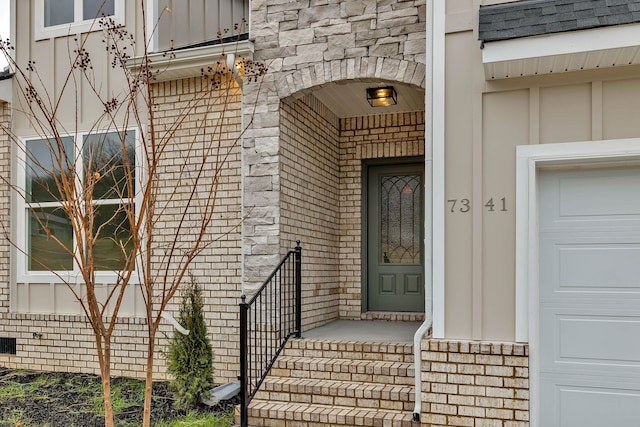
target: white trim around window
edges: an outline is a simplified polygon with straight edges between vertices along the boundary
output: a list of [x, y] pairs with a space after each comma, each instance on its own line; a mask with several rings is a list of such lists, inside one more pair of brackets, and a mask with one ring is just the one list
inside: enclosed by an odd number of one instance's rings
[[539, 360], [538, 325], [539, 321], [538, 290], [538, 169], [544, 166], [565, 166], [634, 161], [640, 161], [640, 138], [627, 139], [518, 146], [516, 157], [516, 342], [529, 342], [530, 427], [540, 427], [538, 422], [539, 404], [538, 394], [539, 388]]
[[[28, 208], [25, 197], [27, 174], [26, 148], [28, 141], [43, 140], [41, 136], [21, 138], [19, 142], [20, 146], [17, 152], [16, 173], [15, 179], [23, 193], [16, 198], [15, 208], [15, 239], [16, 245], [14, 261], [16, 274], [15, 278], [17, 283], [59, 283], [63, 281], [69, 283], [84, 284], [83, 280], [75, 262], [72, 269], [53, 272], [45, 270], [29, 270], [27, 253], [29, 249], [29, 222], [26, 212]], [[134, 132], [134, 138], [133, 142], [135, 149], [135, 197], [133, 201], [136, 206], [136, 213], [140, 205], [142, 194], [142, 176], [145, 172], [141, 162], [143, 158], [142, 147], [140, 140], [140, 130], [136, 128], [129, 128], [126, 132]], [[86, 132], [64, 136], [73, 138], [77, 158], [77, 150], [81, 150], [84, 138], [94, 134], [102, 134], [119, 131], [113, 129], [96, 132]], [[96, 272], [96, 283], [110, 284], [115, 282], [118, 275], [117, 271], [104, 270]], [[109, 205], [126, 202], [130, 199], [114, 201], [116, 199], [97, 199], [93, 202], [97, 205]], [[42, 202], [36, 204], [41, 207], [58, 206], [59, 202]], [[134, 284], [139, 282], [137, 273], [133, 273], [130, 283]], [[80, 160], [76, 167], [83, 168]], [[74, 245], [77, 244], [74, 237]]]
[[[45, 9], [45, 0], [35, 0], [33, 17], [34, 21], [34, 40], [40, 40], [100, 30], [101, 29], [97, 21], [93, 19], [83, 20], [83, 0], [74, 0], [74, 21], [69, 23], [46, 27], [44, 23]], [[125, 0], [114, 0], [114, 17], [116, 24], [125, 25]]]

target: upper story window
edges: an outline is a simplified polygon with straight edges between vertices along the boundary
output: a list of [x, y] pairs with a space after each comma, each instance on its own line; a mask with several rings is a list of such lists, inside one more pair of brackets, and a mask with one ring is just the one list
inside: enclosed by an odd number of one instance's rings
[[[67, 213], [63, 207], [66, 201], [60, 190], [59, 177], [63, 174], [74, 174], [79, 196], [88, 201], [95, 216], [93, 227], [94, 243], [94, 261], [97, 271], [112, 272], [122, 270], [132, 247], [130, 222], [124, 207], [135, 206], [135, 184], [136, 158], [135, 131], [83, 134], [75, 137], [68, 136], [59, 138], [59, 144], [52, 140], [42, 139], [26, 140], [24, 147], [24, 172], [20, 179], [24, 186], [24, 199], [20, 200], [23, 222], [20, 227], [19, 245], [22, 249], [18, 255], [21, 273], [29, 275], [53, 272], [76, 275], [78, 267], [70, 253], [78, 253], [77, 246], [83, 242], [76, 234], [81, 230], [74, 229]], [[96, 179], [91, 195], [82, 197], [83, 184], [89, 179]]]
[[34, 17], [35, 21], [35, 39], [37, 40], [91, 31], [101, 29], [96, 19], [104, 16], [111, 16], [119, 23], [124, 25], [124, 0], [36, 0]]

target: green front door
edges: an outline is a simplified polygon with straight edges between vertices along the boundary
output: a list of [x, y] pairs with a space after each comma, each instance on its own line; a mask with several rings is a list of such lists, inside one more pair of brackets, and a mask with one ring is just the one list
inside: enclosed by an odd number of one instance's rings
[[371, 311], [424, 312], [424, 304], [424, 165], [420, 163], [378, 166], [372, 166], [368, 169], [366, 259], [367, 266], [366, 277], [366, 310]]

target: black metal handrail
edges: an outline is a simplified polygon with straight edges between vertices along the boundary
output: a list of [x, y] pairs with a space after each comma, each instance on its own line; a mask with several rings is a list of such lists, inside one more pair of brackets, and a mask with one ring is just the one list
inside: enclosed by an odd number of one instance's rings
[[246, 295], [242, 296], [240, 307], [240, 387], [241, 402], [240, 407], [241, 427], [248, 427], [248, 406], [287, 342], [293, 336], [301, 338], [301, 263], [302, 249], [298, 240], [294, 249], [289, 251], [262, 286], [253, 295], [248, 301]]

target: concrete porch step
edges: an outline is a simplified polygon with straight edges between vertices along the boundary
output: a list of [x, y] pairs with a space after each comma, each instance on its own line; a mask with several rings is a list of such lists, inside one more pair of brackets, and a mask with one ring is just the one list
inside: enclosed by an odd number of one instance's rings
[[256, 399], [274, 402], [278, 401], [296, 403], [319, 404], [365, 408], [376, 408], [388, 410], [413, 411], [414, 394], [412, 386], [327, 380], [321, 379], [307, 379], [268, 377], [262, 385], [260, 391], [256, 394]]
[[251, 426], [262, 427], [270, 426], [275, 427], [316, 427], [339, 426], [349, 427], [355, 426], [406, 427], [415, 427], [421, 424], [413, 421], [411, 412], [405, 412], [368, 408], [360, 408], [348, 406], [337, 406], [317, 404], [270, 402], [266, 401], [260, 401], [250, 406]]

